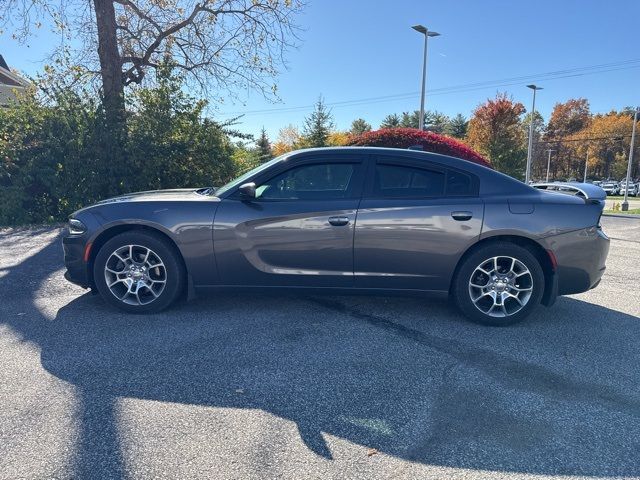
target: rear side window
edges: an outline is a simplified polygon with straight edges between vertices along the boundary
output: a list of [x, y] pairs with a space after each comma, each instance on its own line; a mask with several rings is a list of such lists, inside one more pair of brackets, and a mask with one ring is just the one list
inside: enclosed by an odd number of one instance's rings
[[460, 172], [450, 170], [447, 174], [446, 192], [447, 196], [466, 196], [473, 195], [476, 191], [470, 176]]
[[444, 195], [445, 179], [445, 174], [441, 172], [407, 166], [378, 164], [376, 168], [373, 192], [374, 196], [388, 198], [415, 197], [438, 197]]

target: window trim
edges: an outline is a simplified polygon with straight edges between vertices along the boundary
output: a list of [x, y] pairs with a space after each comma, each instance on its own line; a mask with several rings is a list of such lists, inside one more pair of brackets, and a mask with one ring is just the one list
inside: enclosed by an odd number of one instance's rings
[[[366, 199], [389, 200], [398, 200], [405, 199], [409, 200], [424, 199], [429, 200], [449, 198], [475, 198], [479, 197], [479, 180], [477, 176], [473, 174], [463, 170], [428, 161], [406, 158], [378, 156], [372, 164], [372, 168], [368, 171], [363, 198]], [[374, 188], [376, 169], [377, 165], [386, 165], [413, 168], [441, 173], [445, 175], [444, 184], [444, 193], [441, 195], [420, 195], [389, 197], [374, 195]], [[450, 171], [468, 176], [471, 181], [472, 193], [467, 195], [449, 195], [447, 192], [448, 180]]]
[[[346, 196], [341, 198], [307, 199], [269, 199], [255, 198], [250, 200], [253, 202], [263, 203], [286, 202], [309, 202], [328, 201], [330, 202], [360, 199], [362, 195], [366, 171], [366, 165], [365, 158], [361, 156], [345, 155], [346, 156], [336, 158], [319, 156], [307, 157], [288, 164], [286, 162], [279, 168], [270, 169], [251, 179], [247, 182], [255, 182], [257, 187], [288, 171], [305, 166], [314, 165], [337, 164], [351, 164], [355, 166]], [[226, 198], [247, 201], [240, 196], [238, 189]]]

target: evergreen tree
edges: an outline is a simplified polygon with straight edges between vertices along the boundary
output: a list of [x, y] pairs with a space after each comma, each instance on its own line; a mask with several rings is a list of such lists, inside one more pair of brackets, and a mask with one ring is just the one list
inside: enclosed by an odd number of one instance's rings
[[260, 163], [264, 163], [272, 159], [273, 155], [270, 142], [267, 135], [264, 127], [263, 127], [259, 138], [256, 143], [259, 157]]
[[359, 135], [366, 132], [371, 131], [372, 128], [370, 124], [363, 119], [359, 118], [352, 122], [351, 128], [349, 133], [352, 135]]
[[463, 115], [459, 113], [454, 117], [450, 120], [445, 130], [445, 134], [457, 138], [465, 138], [467, 133], [468, 125], [468, 121]]
[[400, 123], [401, 123], [399, 116], [396, 114], [390, 114], [385, 117], [382, 122], [380, 126], [381, 129], [396, 128], [401, 127]]
[[[425, 114], [425, 130], [430, 131], [434, 133], [443, 134], [447, 128], [450, 122], [449, 116], [437, 111], [426, 111]], [[419, 112], [415, 112], [418, 119], [419, 117]]]
[[409, 112], [403, 112], [400, 122], [400, 126], [404, 128], [419, 128], [419, 123], [420, 111], [415, 111], [411, 113]]
[[331, 131], [334, 127], [333, 117], [330, 110], [328, 110], [321, 95], [315, 105], [314, 110], [309, 117], [305, 117], [303, 132], [303, 136], [306, 144], [310, 147], [323, 147], [328, 146], [328, 138]]

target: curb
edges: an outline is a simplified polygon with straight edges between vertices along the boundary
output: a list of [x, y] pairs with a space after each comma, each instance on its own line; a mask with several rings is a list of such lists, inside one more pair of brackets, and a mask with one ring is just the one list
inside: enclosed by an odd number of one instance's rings
[[603, 213], [602, 216], [613, 217], [619, 218], [623, 218], [640, 219], [640, 214], [619, 214]]

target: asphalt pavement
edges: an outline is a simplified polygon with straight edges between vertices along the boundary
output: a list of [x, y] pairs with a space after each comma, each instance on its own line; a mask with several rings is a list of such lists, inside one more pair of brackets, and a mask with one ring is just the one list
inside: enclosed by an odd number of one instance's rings
[[0, 230], [0, 478], [95, 478], [346, 479], [409, 478], [413, 479], [640, 478], [640, 219], [605, 217], [602, 224], [612, 239], [607, 271], [598, 289], [561, 299], [551, 308], [542, 307], [523, 323], [507, 328], [488, 328], [468, 323], [447, 301], [396, 297], [357, 297], [227, 294], [198, 299], [154, 316], [128, 316], [107, 306], [100, 298], [64, 281], [58, 229]]

